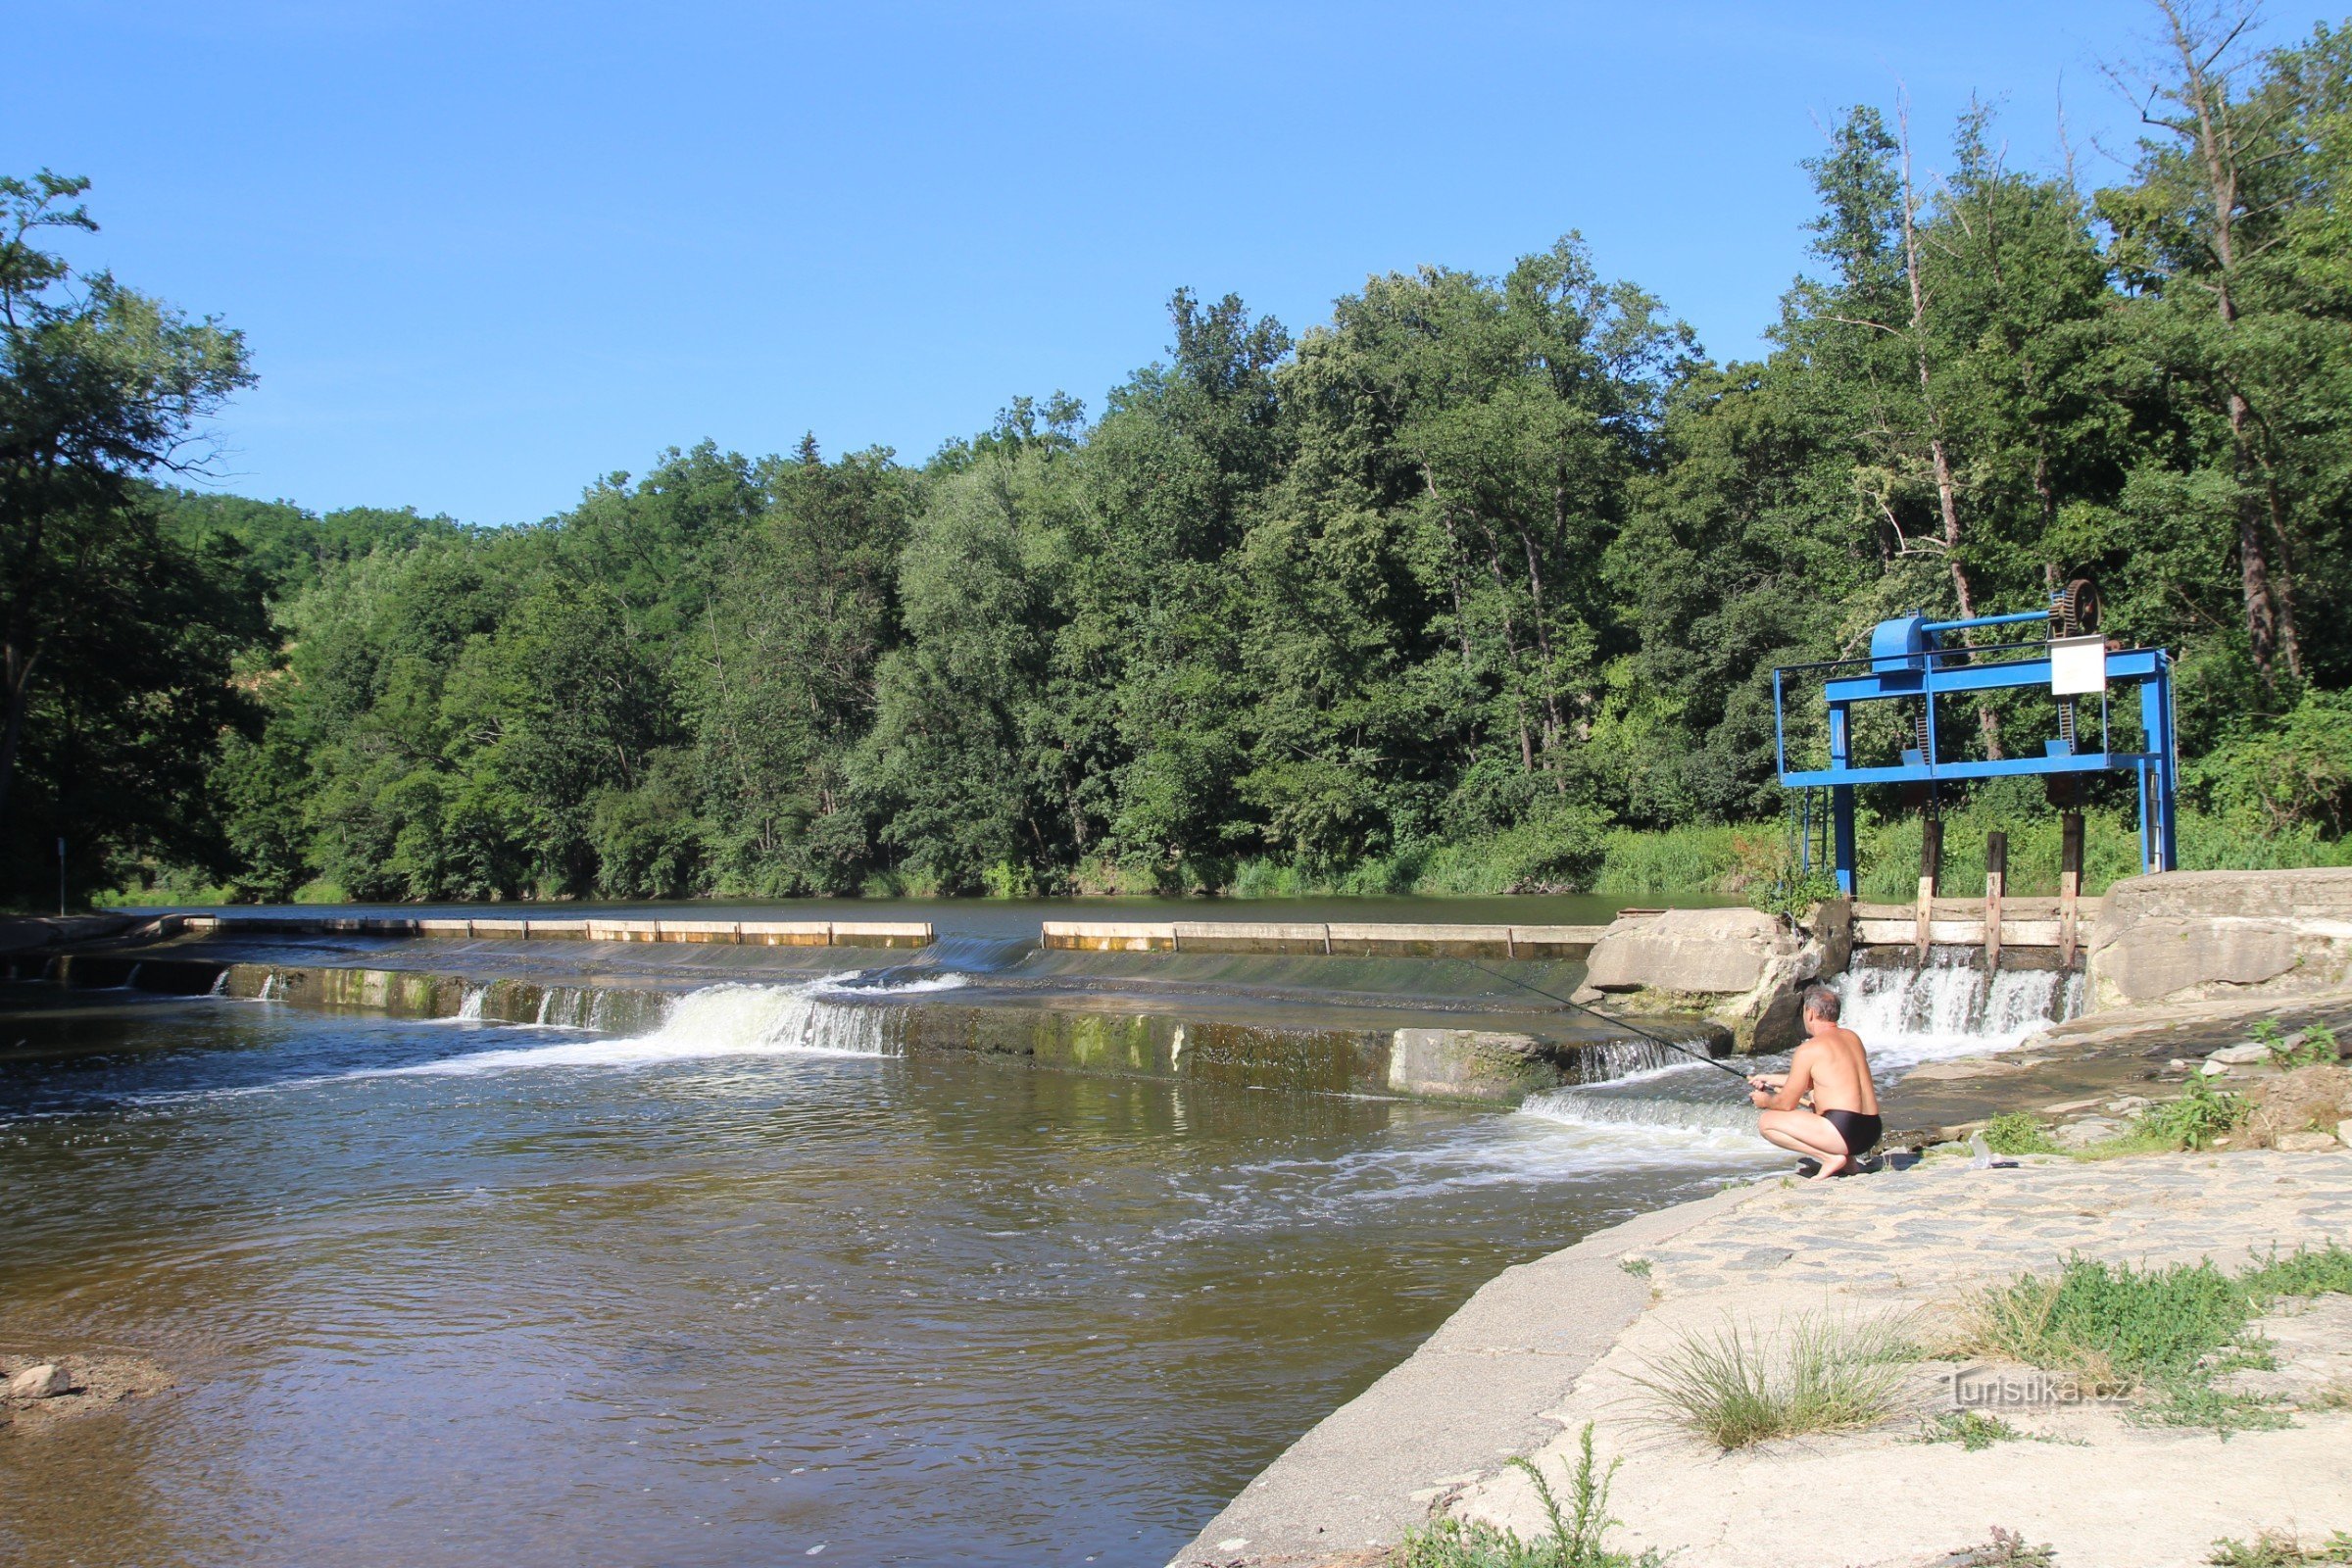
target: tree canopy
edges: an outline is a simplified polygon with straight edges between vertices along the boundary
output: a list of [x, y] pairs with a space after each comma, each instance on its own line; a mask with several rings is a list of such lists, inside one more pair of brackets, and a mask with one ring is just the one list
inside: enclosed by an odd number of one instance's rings
[[[5, 863], [23, 884], [41, 837], [72, 817], [110, 874], [212, 879], [246, 897], [284, 898], [310, 882], [371, 899], [1219, 889], [1252, 862], [1408, 887], [1433, 857], [1472, 855], [1493, 888], [1582, 886], [1609, 830], [1776, 817], [1771, 667], [1848, 655], [1884, 615], [2029, 610], [2076, 574], [2099, 581], [2115, 636], [2175, 649], [2194, 806], [2259, 834], [2339, 839], [2352, 809], [2352, 49], [2335, 28], [2263, 53], [2231, 20], [2159, 0], [2160, 57], [2117, 76], [2145, 111], [2136, 158], [2103, 189], [2014, 161], [1983, 106], [1923, 147], [1899, 108], [1854, 107], [1811, 162], [1813, 252], [1755, 361], [1716, 363], [1663, 302], [1607, 270], [1573, 232], [1493, 276], [1440, 267], [1374, 276], [1299, 334], [1227, 297], [1173, 293], [1167, 353], [1113, 389], [1096, 417], [1070, 397], [1015, 398], [992, 427], [911, 464], [885, 450], [826, 454], [813, 436], [757, 462], [705, 444], [590, 485], [576, 508], [537, 525], [494, 530], [396, 510], [331, 514], [151, 485], [196, 418], [246, 375], [236, 336], [91, 277], [76, 283], [31, 244], [42, 224], [81, 225], [78, 181], [9, 181], [0, 507], [11, 677], [25, 736]], [[1988, 702], [1965, 742], [1981, 756], [2041, 743], [2015, 709]]]

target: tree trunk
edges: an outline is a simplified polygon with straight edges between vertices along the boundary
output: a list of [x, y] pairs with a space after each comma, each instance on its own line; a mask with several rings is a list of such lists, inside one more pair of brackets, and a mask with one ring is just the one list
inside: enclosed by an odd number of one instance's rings
[[15, 765], [20, 748], [30, 677], [39, 654], [24, 652], [21, 642], [12, 637], [0, 650], [0, 705], [4, 705], [5, 718], [0, 720], [0, 829], [5, 827]]

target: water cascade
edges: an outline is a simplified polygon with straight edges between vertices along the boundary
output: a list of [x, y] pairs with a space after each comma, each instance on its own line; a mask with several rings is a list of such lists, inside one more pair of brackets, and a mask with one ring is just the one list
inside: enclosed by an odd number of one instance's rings
[[[578, 1038], [549, 1045], [485, 1051], [411, 1067], [371, 1070], [355, 1076], [467, 1076], [486, 1072], [540, 1068], [631, 1068], [724, 1057], [801, 1054], [876, 1057], [892, 1055], [897, 1007], [840, 1003], [818, 996], [832, 981], [788, 986], [725, 984], [707, 987], [670, 1000], [661, 1025], [644, 1035]], [[550, 994], [541, 1020], [560, 1022], [596, 1013], [598, 992], [583, 990]]]
[[466, 990], [455, 1017], [461, 1021], [477, 1022], [482, 1019], [483, 1003], [489, 988], [478, 986], [468, 986]]
[[2082, 975], [2054, 969], [2006, 968], [1989, 975], [1978, 964], [1979, 954], [1971, 948], [1937, 947], [1925, 966], [1866, 964], [1853, 968], [1835, 983], [1843, 1004], [1842, 1022], [1862, 1036], [1877, 1062], [1887, 1067], [2013, 1049], [2036, 1034], [2082, 1011]]

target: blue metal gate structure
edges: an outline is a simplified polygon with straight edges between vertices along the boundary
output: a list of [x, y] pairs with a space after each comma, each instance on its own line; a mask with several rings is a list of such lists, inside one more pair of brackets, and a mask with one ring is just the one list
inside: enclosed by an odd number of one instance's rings
[[[1775, 751], [1781, 783], [1791, 789], [1829, 789], [1837, 883], [1849, 898], [1856, 893], [1855, 788], [1862, 785], [1933, 785], [2011, 776], [2075, 777], [2127, 768], [2136, 775], [2142, 870], [2159, 872], [2177, 865], [2175, 818], [2178, 760], [2171, 660], [2163, 649], [2120, 648], [2094, 632], [2071, 635], [2079, 624], [2095, 625], [2095, 598], [2080, 582], [2053, 596], [2050, 610], [1932, 622], [1917, 613], [1882, 622], [1872, 632], [1869, 656], [1774, 669]], [[1942, 759], [1936, 700], [2025, 689], [2048, 689], [2056, 700], [2058, 734], [2046, 740], [2040, 753], [1994, 759]], [[1787, 683], [1791, 676], [1820, 676], [1827, 710], [1829, 766], [1822, 768], [1791, 767], [1788, 756]], [[1916, 705], [1899, 762], [1858, 762], [1852, 754], [1855, 705], [1905, 702]], [[2110, 750], [2108, 686], [2136, 685], [2145, 751]], [[2041, 639], [1977, 646], [1943, 644], [1945, 634], [2033, 623], [2048, 628]], [[2096, 739], [2081, 734], [2076, 721], [2077, 700], [2095, 694], [2100, 707]]]

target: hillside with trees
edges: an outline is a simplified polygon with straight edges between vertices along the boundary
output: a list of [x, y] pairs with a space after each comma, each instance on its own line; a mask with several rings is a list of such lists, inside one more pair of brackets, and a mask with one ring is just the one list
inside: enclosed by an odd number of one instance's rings
[[[234, 333], [64, 269], [41, 245], [78, 182], [10, 181], [0, 448], [8, 710], [0, 830], [9, 898], [42, 899], [64, 836], [78, 887], [381, 900], [1307, 889], [1486, 891], [1719, 884], [1786, 841], [1773, 759], [1772, 666], [1851, 655], [1881, 617], [2031, 609], [2074, 574], [2097, 579], [2111, 635], [2178, 655], [2191, 865], [2345, 858], [2352, 746], [2352, 38], [2332, 28], [2265, 55], [2181, 19], [2131, 167], [2100, 189], [2012, 162], [1989, 110], [1916, 147], [1898, 116], [1855, 108], [1813, 162], [1812, 267], [1788, 289], [1761, 360], [1716, 363], [1663, 302], [1607, 270], [1573, 233], [1493, 277], [1440, 267], [1371, 278], [1298, 335], [1235, 298], [1174, 293], [1168, 350], [1089, 411], [1067, 396], [1015, 399], [993, 427], [911, 464], [885, 450], [827, 455], [813, 436], [758, 461], [703, 445], [593, 484], [573, 510], [531, 526], [485, 528], [395, 510], [328, 514], [196, 492], [172, 472], [184, 431], [246, 374]], [[2016, 744], [2017, 715], [1989, 706], [1969, 726], [1975, 756]], [[1908, 805], [1871, 802], [1897, 847]], [[1684, 872], [1636, 863], [1679, 842]]]

